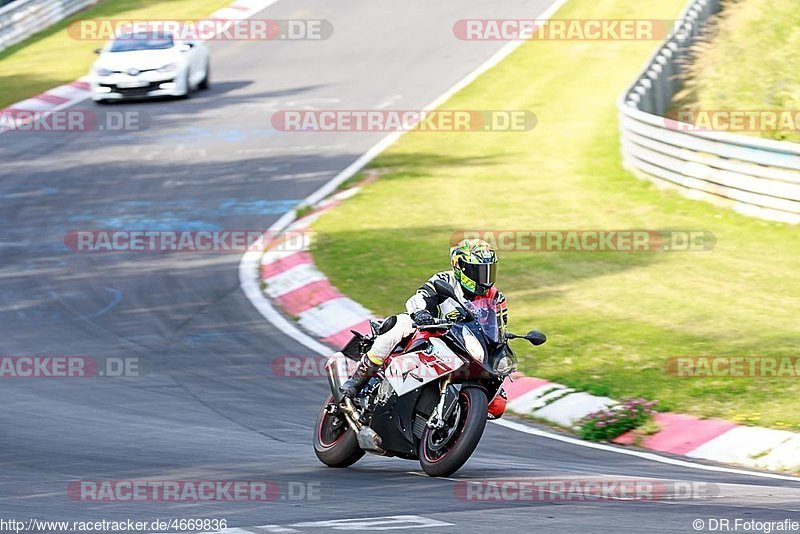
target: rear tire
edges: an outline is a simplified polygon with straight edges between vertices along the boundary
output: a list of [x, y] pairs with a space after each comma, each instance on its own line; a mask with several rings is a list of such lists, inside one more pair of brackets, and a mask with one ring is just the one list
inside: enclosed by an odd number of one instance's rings
[[[419, 460], [422, 468], [428, 475], [436, 477], [448, 476], [455, 472], [465, 464], [472, 454], [480, 441], [486, 425], [488, 400], [485, 391], [476, 387], [463, 387], [460, 393], [458, 403], [444, 429], [432, 429], [426, 425], [418, 447]], [[456, 431], [447, 432], [455, 427]]]
[[[329, 467], [342, 468], [352, 465], [364, 456], [365, 452], [358, 445], [356, 434], [350, 427], [343, 415], [335, 416], [327, 412], [324, 405], [317, 419], [314, 438], [314, 450], [317, 457], [321, 462]], [[325, 404], [333, 403], [333, 397], [329, 396]]]

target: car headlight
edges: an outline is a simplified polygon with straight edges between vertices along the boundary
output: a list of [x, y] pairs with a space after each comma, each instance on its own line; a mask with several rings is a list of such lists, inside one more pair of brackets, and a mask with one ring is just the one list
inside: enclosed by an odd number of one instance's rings
[[504, 375], [509, 374], [516, 369], [516, 363], [512, 357], [508, 356], [503, 356], [497, 361], [495, 369], [499, 375]]
[[467, 328], [462, 329], [465, 347], [472, 358], [479, 362], [483, 363], [485, 354], [483, 346], [473, 333]]
[[161, 73], [171, 72], [177, 69], [178, 66], [177, 63], [169, 63], [156, 70]]
[[103, 67], [99, 67], [95, 69], [95, 72], [98, 76], [103, 77], [110, 76], [114, 72], [111, 70]]

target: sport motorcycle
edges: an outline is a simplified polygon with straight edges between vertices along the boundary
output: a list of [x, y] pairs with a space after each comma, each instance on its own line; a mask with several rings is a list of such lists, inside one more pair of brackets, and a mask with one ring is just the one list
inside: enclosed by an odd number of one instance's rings
[[536, 330], [523, 335], [507, 333], [499, 325], [497, 304], [493, 298], [479, 298], [470, 302], [460, 303], [451, 287], [442, 281], [435, 281], [434, 286], [441, 298], [455, 301], [455, 312], [429, 325], [418, 326], [414, 334], [400, 343], [358, 394], [352, 399], [343, 396], [339, 386], [351, 376], [363, 354], [369, 350], [380, 328], [379, 322], [371, 322], [372, 333], [366, 335], [353, 331], [353, 337], [344, 347], [329, 358], [325, 366], [331, 393], [320, 412], [315, 427], [314, 450], [320, 461], [329, 467], [349, 467], [367, 453], [417, 460], [429, 476], [448, 476], [463, 466], [478, 445], [488, 419], [501, 417], [505, 408], [503, 381], [517, 369], [517, 359], [507, 341], [514, 339], [524, 339], [537, 346], [546, 342], [546, 336]]

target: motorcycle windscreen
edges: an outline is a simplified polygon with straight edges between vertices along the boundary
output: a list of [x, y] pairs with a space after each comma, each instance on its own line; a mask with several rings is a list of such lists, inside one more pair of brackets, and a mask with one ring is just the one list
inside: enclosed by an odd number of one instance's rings
[[411, 352], [394, 356], [385, 369], [385, 376], [397, 395], [401, 396], [443, 376], [453, 372], [463, 366], [465, 362], [451, 350], [447, 346], [442, 340], [435, 338], [429, 339], [433, 350]]
[[491, 298], [481, 298], [464, 304], [466, 308], [470, 311], [486, 337], [491, 341], [497, 343], [500, 339], [500, 334], [498, 306], [495, 300]]

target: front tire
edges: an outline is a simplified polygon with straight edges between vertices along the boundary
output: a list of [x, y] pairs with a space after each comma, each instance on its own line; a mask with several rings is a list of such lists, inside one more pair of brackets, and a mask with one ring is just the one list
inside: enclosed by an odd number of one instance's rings
[[191, 72], [187, 69], [185, 76], [184, 82], [185, 88], [185, 92], [179, 97], [182, 99], [190, 99], [192, 90], [191, 83]]
[[460, 469], [470, 457], [479, 443], [486, 425], [488, 401], [486, 393], [482, 389], [467, 386], [461, 389], [458, 402], [444, 428], [440, 429], [433, 429], [426, 426], [418, 446], [419, 460], [422, 468], [428, 475], [436, 477], [448, 476]]
[[201, 81], [198, 86], [198, 90], [205, 90], [209, 89], [210, 85], [211, 70], [210, 69], [210, 63], [207, 63], [206, 65], [204, 78]]
[[[363, 457], [365, 453], [358, 445], [356, 434], [351, 429], [344, 415], [334, 415], [327, 412], [324, 405], [317, 419], [315, 427], [314, 450], [317, 457], [322, 463], [330, 467], [339, 468], [344, 468], [353, 464]], [[325, 404], [327, 405], [333, 402], [333, 397], [329, 396]]]

